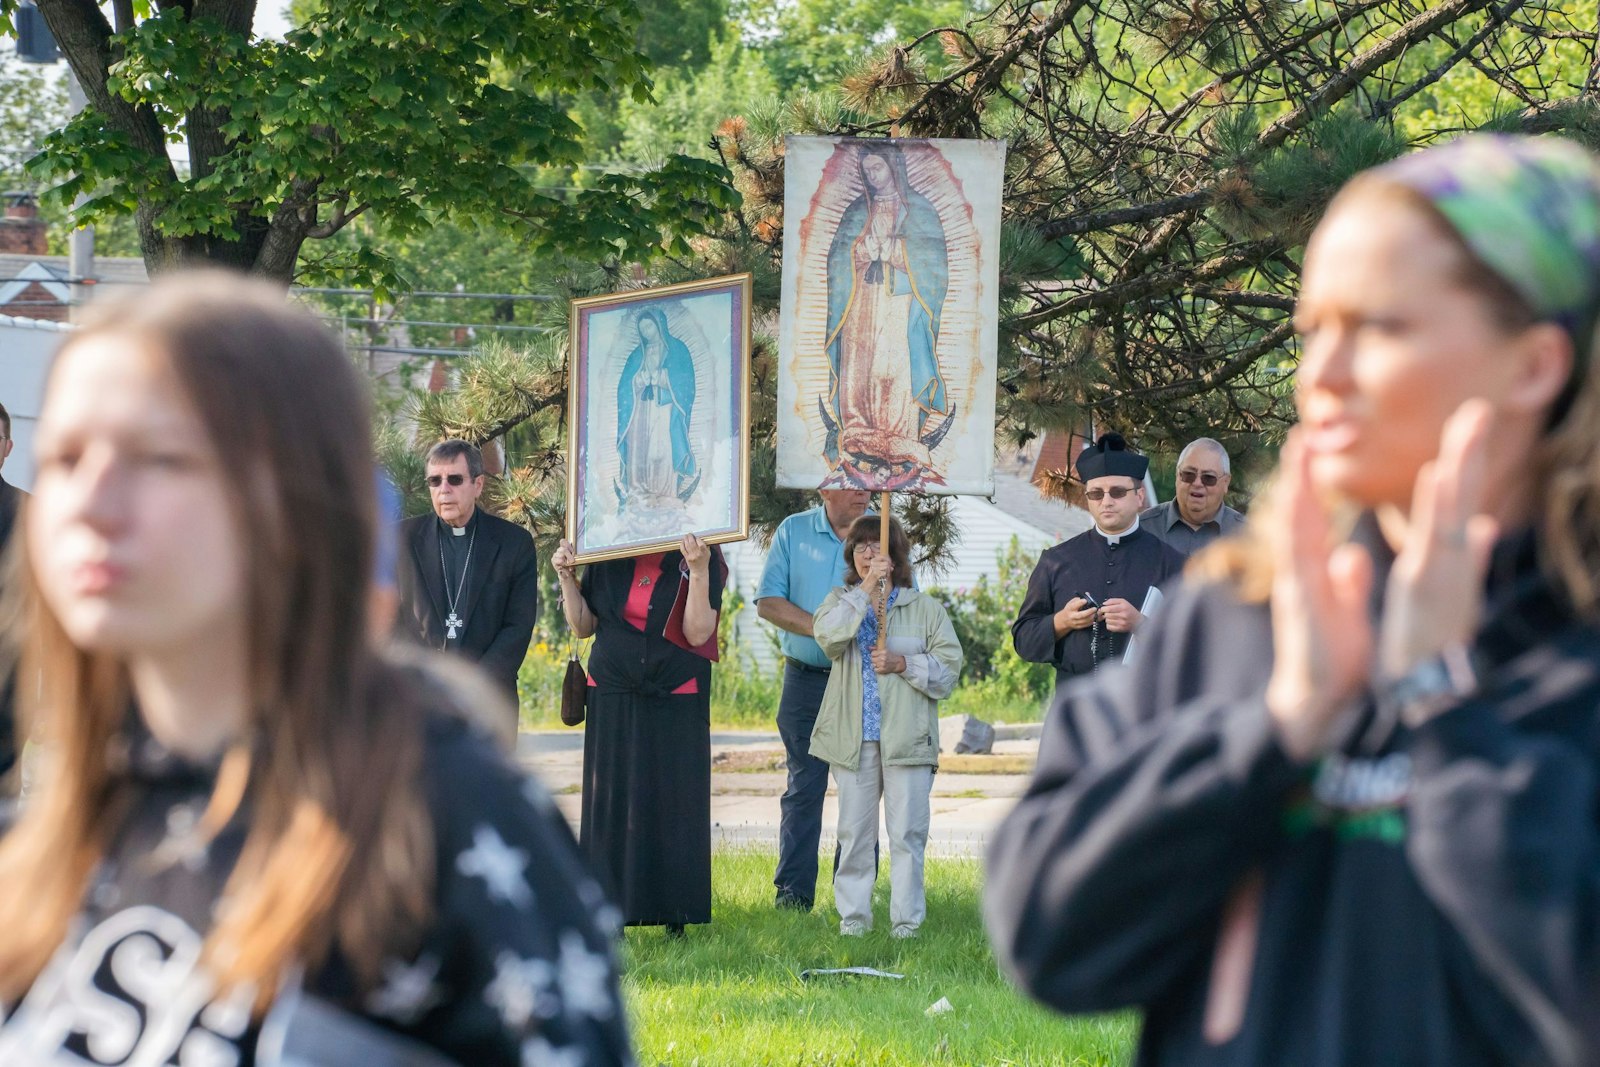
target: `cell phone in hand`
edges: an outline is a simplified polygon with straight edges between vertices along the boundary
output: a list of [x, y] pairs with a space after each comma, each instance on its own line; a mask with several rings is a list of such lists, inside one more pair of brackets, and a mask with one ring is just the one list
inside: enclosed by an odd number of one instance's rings
[[1086, 591], [1079, 593], [1082, 599], [1086, 601], [1088, 605], [1097, 608], [1102, 607], [1095, 597], [1090, 593]]

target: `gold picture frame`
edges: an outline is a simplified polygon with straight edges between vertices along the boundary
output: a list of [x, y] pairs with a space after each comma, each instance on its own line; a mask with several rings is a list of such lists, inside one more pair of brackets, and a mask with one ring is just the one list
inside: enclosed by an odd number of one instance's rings
[[674, 549], [688, 531], [715, 545], [749, 537], [749, 444], [751, 275], [743, 274], [575, 299], [570, 308], [566, 533], [581, 564]]

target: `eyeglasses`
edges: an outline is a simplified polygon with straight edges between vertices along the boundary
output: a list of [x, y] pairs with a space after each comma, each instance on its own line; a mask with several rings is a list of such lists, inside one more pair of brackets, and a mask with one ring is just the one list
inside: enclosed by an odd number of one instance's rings
[[1090, 501], [1097, 502], [1103, 499], [1108, 495], [1114, 500], [1121, 500], [1124, 496], [1137, 491], [1139, 487], [1112, 487], [1108, 489], [1098, 488], [1087, 490], [1084, 496]]
[[1214, 487], [1221, 478], [1218, 474], [1211, 472], [1200, 472], [1185, 469], [1179, 471], [1177, 476], [1179, 481], [1185, 484], [1192, 484], [1198, 479], [1204, 487]]
[[460, 487], [466, 480], [466, 476], [459, 473], [452, 473], [448, 475], [428, 475], [426, 480], [429, 488], [438, 488], [444, 481], [453, 487]]

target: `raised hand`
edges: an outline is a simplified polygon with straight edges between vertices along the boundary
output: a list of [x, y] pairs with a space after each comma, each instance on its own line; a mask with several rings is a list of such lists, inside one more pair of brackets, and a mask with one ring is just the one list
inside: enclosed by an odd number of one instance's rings
[[562, 538], [551, 557], [551, 563], [560, 576], [569, 576], [577, 564], [575, 548], [569, 540]]
[[1481, 618], [1484, 580], [1498, 523], [1484, 512], [1486, 490], [1486, 452], [1491, 414], [1490, 406], [1483, 400], [1467, 400], [1445, 423], [1438, 457], [1419, 471], [1413, 496], [1405, 545], [1398, 554], [1388, 580], [1379, 639], [1379, 668], [1388, 679], [1400, 678], [1425, 659], [1452, 645], [1465, 645], [1471, 640]]
[[704, 575], [707, 571], [710, 557], [710, 548], [695, 533], [686, 533], [681, 540], [680, 548], [684, 561], [692, 574]]
[[1274, 545], [1274, 573], [1271, 601], [1275, 661], [1265, 700], [1286, 751], [1302, 760], [1319, 753], [1337, 716], [1367, 685], [1373, 654], [1373, 633], [1368, 614], [1368, 596], [1372, 580], [1372, 561], [1364, 549], [1354, 544], [1332, 547], [1329, 517], [1310, 475], [1310, 457], [1298, 433], [1292, 432], [1282, 454], [1280, 527]]

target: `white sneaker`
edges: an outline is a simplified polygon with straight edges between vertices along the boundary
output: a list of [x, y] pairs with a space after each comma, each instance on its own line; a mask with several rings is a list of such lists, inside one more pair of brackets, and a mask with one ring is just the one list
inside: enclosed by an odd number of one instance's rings
[[840, 922], [840, 935], [850, 937], [862, 937], [868, 932], [869, 928], [864, 922], [857, 920], [848, 920]]
[[891, 936], [896, 939], [914, 939], [918, 937], [919, 933], [919, 927], [911, 924], [900, 924], [893, 927], [891, 932]]

